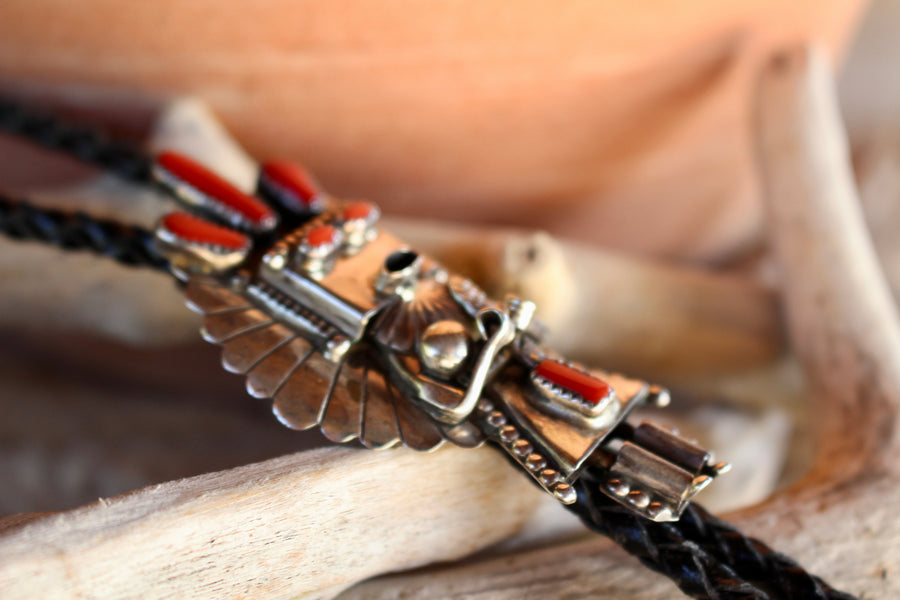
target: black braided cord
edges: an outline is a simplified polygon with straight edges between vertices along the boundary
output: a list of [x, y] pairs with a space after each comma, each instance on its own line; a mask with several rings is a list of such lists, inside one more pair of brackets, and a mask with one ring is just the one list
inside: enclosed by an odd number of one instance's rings
[[682, 591], [695, 598], [714, 600], [738, 598], [768, 598], [772, 600], [855, 600], [854, 596], [835, 590], [819, 578], [809, 573], [789, 557], [776, 552], [760, 541], [745, 535], [732, 525], [714, 517], [698, 505], [689, 504], [679, 521], [670, 523], [657, 523], [641, 517], [610, 499], [600, 491], [597, 477], [589, 469], [576, 483], [578, 501], [568, 507], [591, 529], [612, 539], [648, 567], [665, 575], [674, 581]]
[[81, 212], [68, 212], [59, 210], [39, 208], [25, 201], [15, 200], [0, 194], [0, 232], [13, 239], [39, 241], [69, 250], [86, 250], [109, 257], [124, 265], [149, 267], [164, 270], [168, 267], [167, 261], [154, 250], [153, 243], [153, 234], [144, 228], [124, 225], [110, 220], [94, 218]]
[[[596, 473], [589, 466], [573, 485], [577, 493], [576, 503], [564, 506], [578, 516], [589, 529], [610, 538], [626, 551], [636, 557], [647, 567], [667, 577], [688, 596], [702, 600], [776, 600], [780, 596], [772, 596], [766, 591], [741, 577], [731, 566], [724, 564], [696, 543], [687, 539], [677, 530], [661, 536], [648, 535], [644, 525], [658, 525], [637, 515], [627, 508], [616, 505], [600, 492]], [[490, 443], [513, 467], [519, 468], [518, 463], [498, 444]], [[529, 477], [536, 488], [538, 483]]]
[[[835, 590], [788, 558], [694, 505], [688, 507], [680, 521], [673, 523], [656, 523], [640, 517], [606, 497], [599, 489], [599, 478], [588, 469], [576, 484], [578, 499], [570, 508], [591, 529], [611, 538], [648, 567], [668, 577], [689, 596], [703, 600], [855, 600], [853, 596]], [[154, 251], [151, 231], [85, 215], [41, 208], [0, 195], [0, 232], [16, 239], [41, 241], [66, 249], [90, 250], [128, 265], [167, 269], [167, 262]], [[0, 130], [29, 140], [48, 149], [56, 150], [95, 165], [133, 182], [152, 185], [151, 158], [133, 147], [110, 140], [94, 130], [65, 123], [50, 116], [30, 111], [14, 101], [0, 98]]]
[[94, 165], [119, 176], [126, 180], [148, 185], [152, 185], [151, 170], [152, 161], [150, 157], [132, 146], [111, 140], [98, 131], [83, 126], [67, 123], [48, 115], [29, 110], [13, 100], [0, 98], [0, 131], [21, 137], [47, 149], [54, 150]]
[[763, 586], [769, 586], [777, 590], [787, 598], [826, 600], [856, 600], [854, 596], [834, 589], [820, 578], [809, 573], [791, 558], [774, 550], [759, 540], [746, 536], [734, 526], [713, 516], [700, 506], [690, 503], [676, 526], [689, 539], [693, 540], [723, 563], [732, 566], [744, 577]]

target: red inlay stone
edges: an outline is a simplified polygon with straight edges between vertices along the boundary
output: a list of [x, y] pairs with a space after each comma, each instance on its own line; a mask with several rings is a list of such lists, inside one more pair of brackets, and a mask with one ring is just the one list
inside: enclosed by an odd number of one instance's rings
[[307, 210], [316, 208], [317, 201], [321, 196], [321, 192], [309, 173], [301, 166], [288, 161], [268, 161], [262, 165], [260, 173], [260, 184], [262, 188], [269, 184], [273, 184], [279, 189], [277, 195], [280, 200], [294, 204], [289, 208], [300, 208]]
[[588, 402], [595, 405], [610, 393], [611, 389], [609, 385], [603, 381], [585, 373], [554, 360], [547, 359], [542, 361], [536, 368], [535, 373], [546, 380], [581, 396]]
[[332, 225], [319, 225], [312, 228], [306, 233], [305, 240], [309, 247], [321, 247], [336, 242], [337, 236], [337, 231]]
[[265, 225], [274, 221], [275, 216], [272, 210], [264, 203], [256, 198], [245, 193], [206, 167], [177, 152], [167, 151], [158, 155], [156, 161], [159, 166], [173, 176], [205, 195], [221, 203], [228, 208], [238, 213], [255, 225]]
[[247, 237], [240, 233], [211, 223], [202, 219], [183, 212], [174, 212], [163, 217], [162, 226], [177, 237], [188, 242], [223, 247], [230, 250], [239, 251], [249, 247], [249, 241]]
[[374, 206], [369, 202], [361, 201], [357, 201], [349, 204], [344, 207], [342, 215], [344, 220], [368, 219], [372, 215], [375, 210]]

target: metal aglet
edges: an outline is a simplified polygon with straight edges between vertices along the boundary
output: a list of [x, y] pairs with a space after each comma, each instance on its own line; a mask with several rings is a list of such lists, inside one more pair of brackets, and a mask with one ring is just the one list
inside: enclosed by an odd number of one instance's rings
[[728, 463], [710, 464], [711, 456], [709, 452], [662, 427], [645, 422], [635, 429], [630, 438], [621, 445], [608, 469], [608, 480], [600, 489], [616, 501], [655, 521], [666, 521], [677, 520], [693, 496], [710, 484], [717, 475], [728, 470]]

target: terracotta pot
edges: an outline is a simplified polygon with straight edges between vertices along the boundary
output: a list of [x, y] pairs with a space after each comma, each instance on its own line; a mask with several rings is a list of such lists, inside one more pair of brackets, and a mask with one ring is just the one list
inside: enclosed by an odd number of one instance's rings
[[809, 38], [822, 42], [837, 59], [856, 20], [859, 0], [790, 3], [771, 0], [720, 2], [641, 1], [509, 2], [321, 2], [264, 0], [250, 4], [236, 0], [140, 2], [41, 0], [5, 0], [0, 7], [0, 72], [18, 91], [55, 89], [70, 106], [115, 105], [118, 116], [134, 104], [145, 109], [147, 99], [194, 93], [210, 103], [254, 156], [295, 158], [308, 164], [335, 193], [376, 199], [389, 211], [434, 218], [525, 225], [593, 243], [682, 258], [721, 259], [756, 243], [761, 228], [748, 138], [753, 80], [758, 57], [786, 39]]

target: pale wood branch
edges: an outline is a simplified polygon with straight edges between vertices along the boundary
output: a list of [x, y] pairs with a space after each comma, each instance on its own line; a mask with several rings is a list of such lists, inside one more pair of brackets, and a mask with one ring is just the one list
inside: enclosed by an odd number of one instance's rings
[[687, 377], [748, 369], [771, 363], [785, 350], [773, 292], [752, 277], [710, 272], [696, 267], [670, 265], [555, 239], [545, 233], [499, 228], [481, 228], [392, 219], [388, 228], [439, 258], [451, 269], [470, 274], [497, 298], [512, 292], [534, 301], [552, 334], [548, 342], [561, 352], [584, 361], [635, 374], [653, 373], [655, 377]]
[[0, 530], [0, 595], [5, 599], [101, 597], [108, 598], [158, 597], [205, 597], [328, 598], [354, 582], [379, 573], [456, 559], [515, 534], [544, 497], [497, 453], [487, 449], [475, 451], [449, 448], [425, 455], [405, 450], [379, 452], [330, 448], [296, 454], [223, 472], [168, 483]]
[[[329, 597], [362, 578], [461, 556], [514, 533], [544, 499], [493, 452], [449, 449], [430, 455], [395, 452], [376, 454], [333, 449], [298, 455], [151, 488], [74, 511], [7, 526], [0, 537], [0, 589], [5, 597], [69, 597], [98, 590], [108, 597], [126, 597], [138, 588], [154, 595], [308, 597]], [[818, 419], [819, 460], [813, 473], [792, 489], [734, 517], [751, 533], [794, 555], [841, 587], [881, 595], [900, 592], [897, 581], [881, 577], [882, 569], [891, 568], [900, 529], [888, 502], [896, 490], [897, 468], [882, 459], [896, 449], [897, 401], [900, 396], [900, 330], [860, 220], [827, 70], [814, 54], [785, 54], [763, 77], [761, 101], [761, 154], [776, 252], [781, 265], [790, 329], [808, 376]], [[454, 594], [519, 599], [528, 592], [550, 597], [616, 594], [620, 597], [661, 598], [673, 594], [671, 584], [649, 574], [602, 539], [373, 581], [345, 592], [348, 598], [406, 597], [423, 598]], [[528, 236], [493, 251], [503, 265], [521, 265], [522, 245], [535, 242]], [[773, 312], [750, 303], [760, 331], [775, 329]], [[587, 262], [627, 276], [632, 263], [593, 258]], [[689, 299], [705, 289], [705, 278], [690, 283]], [[722, 296], [733, 300], [744, 288], [738, 286]], [[854, 541], [862, 535], [871, 539], [863, 549]], [[583, 285], [576, 275], [568, 285]], [[651, 272], [667, 283], [666, 273]]]
[[[785, 351], [772, 291], [750, 277], [710, 273], [699, 268], [665, 265], [608, 251], [562, 242], [542, 233], [498, 228], [480, 228], [388, 219], [384, 227], [460, 273], [469, 274], [493, 294], [515, 293], [534, 300], [553, 335], [548, 341], [559, 351], [585, 362], [638, 375], [687, 378], [720, 374], [768, 365]], [[182, 297], [168, 278], [145, 270], [122, 267], [86, 254], [67, 254], [51, 248], [0, 239], [0, 277], [14, 283], [0, 293], [0, 325], [39, 332], [62, 331], [99, 333], [134, 344], [149, 345], [180, 343], [196, 339], [197, 317], [184, 309]], [[129, 191], [115, 188], [121, 206]]]

